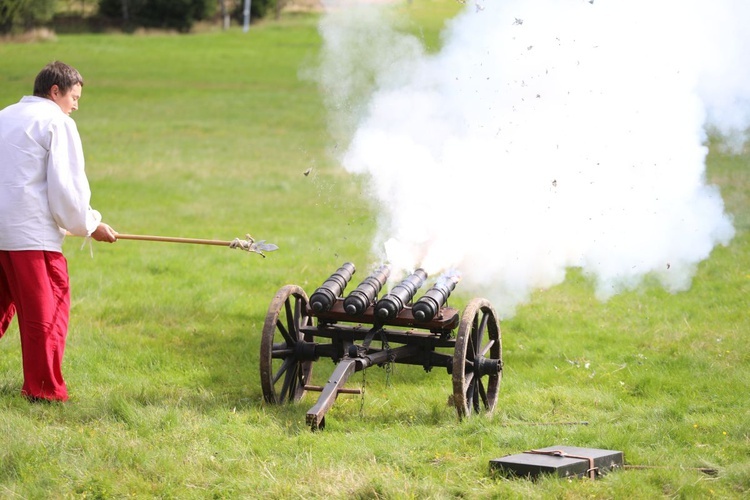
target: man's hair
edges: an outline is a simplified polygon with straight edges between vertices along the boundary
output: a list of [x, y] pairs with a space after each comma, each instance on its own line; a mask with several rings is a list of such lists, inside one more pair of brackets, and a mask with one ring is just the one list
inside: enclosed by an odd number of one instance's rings
[[83, 79], [79, 72], [74, 68], [59, 61], [55, 61], [45, 66], [39, 73], [36, 78], [34, 84], [34, 96], [45, 97], [49, 96], [53, 85], [57, 85], [62, 94], [66, 94], [71, 88], [77, 84], [83, 85]]

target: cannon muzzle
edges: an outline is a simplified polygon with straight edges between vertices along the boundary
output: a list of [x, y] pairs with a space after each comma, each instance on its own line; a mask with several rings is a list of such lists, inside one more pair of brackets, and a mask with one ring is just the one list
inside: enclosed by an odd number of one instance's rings
[[386, 282], [390, 275], [390, 268], [386, 265], [382, 265], [358, 285], [345, 299], [343, 305], [347, 314], [352, 315], [361, 315], [375, 300], [378, 294]]
[[395, 318], [398, 314], [413, 298], [415, 294], [427, 278], [426, 272], [420, 268], [415, 271], [392, 289], [391, 292], [381, 298], [375, 305], [375, 313], [376, 317], [382, 320], [387, 320]]
[[424, 322], [431, 321], [438, 313], [441, 307], [443, 307], [451, 293], [460, 279], [458, 275], [445, 275], [440, 277], [434, 285], [413, 305], [412, 310], [413, 316], [416, 321]]
[[353, 263], [346, 262], [322, 284], [310, 297], [310, 306], [312, 310], [319, 313], [328, 311], [332, 308], [338, 297], [342, 295], [343, 291], [355, 272], [355, 267]]

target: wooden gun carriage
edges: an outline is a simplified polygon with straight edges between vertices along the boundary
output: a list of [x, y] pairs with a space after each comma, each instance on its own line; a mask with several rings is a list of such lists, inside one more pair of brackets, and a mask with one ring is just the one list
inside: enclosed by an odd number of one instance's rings
[[[307, 413], [306, 423], [313, 431], [325, 427], [325, 416], [340, 393], [359, 394], [360, 389], [348, 389], [343, 387], [352, 374], [374, 365], [382, 366], [390, 362], [421, 366], [427, 371], [442, 366], [452, 376], [454, 405], [459, 419], [480, 412], [492, 412], [497, 402], [503, 367], [500, 329], [496, 313], [487, 299], [475, 298], [466, 305], [460, 317], [457, 310], [446, 306], [446, 301], [459, 279], [452, 276], [442, 276], [417, 302], [412, 301], [427, 277], [422, 268], [415, 271], [378, 300], [377, 296], [391, 273], [387, 266], [379, 267], [345, 298], [342, 294], [355, 271], [354, 264], [345, 263], [309, 297], [298, 285], [286, 285], [277, 292], [269, 307], [262, 333], [260, 367], [262, 390], [266, 402], [276, 404], [298, 402], [307, 391], [321, 392], [317, 402]], [[312, 365], [321, 358], [329, 358], [337, 364], [324, 387], [311, 385]]]

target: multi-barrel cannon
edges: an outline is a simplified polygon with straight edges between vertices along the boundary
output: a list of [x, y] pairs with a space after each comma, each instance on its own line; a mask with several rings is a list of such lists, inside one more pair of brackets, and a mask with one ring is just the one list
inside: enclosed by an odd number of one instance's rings
[[[459, 418], [482, 411], [493, 412], [496, 403], [502, 375], [502, 353], [500, 329], [495, 311], [487, 299], [473, 298], [464, 309], [460, 318], [457, 310], [447, 306], [447, 301], [459, 280], [456, 275], [444, 274], [415, 302], [418, 291], [429, 278], [424, 269], [418, 269], [391, 288], [390, 292], [378, 297], [390, 278], [390, 268], [384, 265], [376, 269], [346, 296], [345, 289], [355, 273], [355, 265], [346, 262], [309, 296], [298, 285], [286, 285], [278, 291], [269, 307], [262, 334], [260, 367], [263, 395], [266, 402], [279, 404], [299, 401], [307, 391], [321, 392], [317, 402], [307, 413], [306, 421], [312, 430], [323, 429], [325, 416], [339, 394], [361, 392], [357, 389], [348, 389], [343, 386], [352, 374], [374, 365], [381, 366], [391, 362], [421, 366], [428, 372], [434, 367], [443, 367], [452, 375], [454, 404]], [[329, 358], [338, 364], [324, 386], [314, 386], [311, 381], [313, 363], [321, 358]]]

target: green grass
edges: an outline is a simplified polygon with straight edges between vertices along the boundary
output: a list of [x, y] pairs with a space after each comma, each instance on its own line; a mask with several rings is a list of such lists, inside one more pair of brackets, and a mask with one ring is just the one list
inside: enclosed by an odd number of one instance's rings
[[[86, 79], [80, 110], [74, 115], [83, 137], [95, 205], [119, 232], [225, 239], [250, 233], [282, 247], [266, 259], [223, 248], [126, 241], [94, 245], [94, 258], [74, 238], [65, 242], [73, 289], [73, 309], [64, 369], [72, 398], [67, 404], [30, 404], [20, 397], [21, 355], [15, 323], [0, 343], [0, 496], [9, 498], [238, 497], [290, 498], [558, 498], [745, 497], [750, 491], [750, 352], [747, 342], [750, 283], [750, 154], [729, 155], [712, 146], [707, 177], [720, 186], [729, 211], [734, 215], [737, 236], [700, 265], [691, 290], [673, 296], [652, 285], [599, 304], [589, 283], [573, 269], [564, 284], [539, 293], [502, 325], [505, 371], [496, 414], [458, 422], [448, 400], [452, 380], [444, 371], [397, 365], [392, 376], [375, 367], [365, 372], [366, 397], [342, 396], [328, 414], [326, 430], [312, 434], [304, 424], [305, 413], [316, 401], [313, 393], [297, 405], [279, 407], [263, 404], [258, 371], [261, 330], [269, 302], [278, 288], [292, 282], [310, 292], [346, 259], [366, 268], [377, 209], [362, 194], [364, 180], [349, 176], [331, 160], [323, 105], [316, 86], [299, 75], [315, 62], [319, 44], [315, 17], [295, 16], [240, 32], [140, 36], [96, 35], [61, 36], [54, 42], [0, 45], [0, 107], [19, 100], [42, 65], [56, 57], [78, 67]], [[548, 478], [535, 482], [491, 477], [489, 459], [554, 444], [623, 450], [628, 464], [665, 466], [659, 469], [621, 471], [594, 482]], [[447, 0], [412, 4], [413, 29], [434, 49], [443, 19], [460, 7]], [[324, 382], [334, 364], [323, 359], [315, 364], [316, 382]], [[718, 468], [716, 478], [696, 471], [692, 467]], [[529, 425], [585, 421], [589, 425]], [[349, 385], [363, 384], [363, 374], [354, 375]]]

